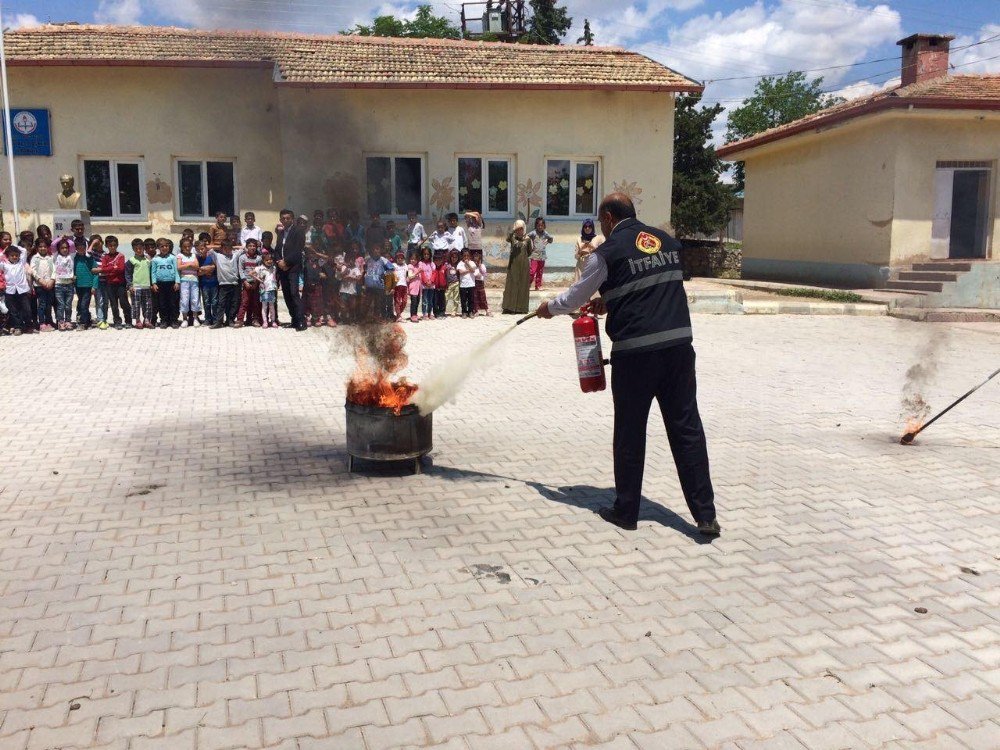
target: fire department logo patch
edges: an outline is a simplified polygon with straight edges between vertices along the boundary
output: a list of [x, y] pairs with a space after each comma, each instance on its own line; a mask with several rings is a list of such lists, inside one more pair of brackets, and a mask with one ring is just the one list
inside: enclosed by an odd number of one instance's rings
[[647, 254], [653, 254], [660, 251], [662, 244], [660, 239], [650, 233], [644, 232], [640, 232], [636, 238], [635, 245], [637, 249]]

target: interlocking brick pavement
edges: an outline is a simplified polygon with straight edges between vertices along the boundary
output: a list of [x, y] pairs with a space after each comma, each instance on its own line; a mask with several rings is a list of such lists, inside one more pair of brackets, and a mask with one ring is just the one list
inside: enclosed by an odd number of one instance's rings
[[[611, 499], [610, 395], [578, 392], [568, 321], [532, 322], [508, 336], [490, 367], [435, 416], [435, 451], [421, 476], [395, 465], [345, 473], [343, 387], [350, 364], [344, 344], [328, 331], [129, 331], [23, 337], [0, 342], [5, 447], [0, 486], [0, 748], [170, 748], [583, 748], [995, 748], [1000, 746], [1000, 592], [996, 577], [1000, 540], [1000, 386], [986, 387], [906, 448], [896, 444], [902, 375], [929, 336], [941, 336], [940, 367], [927, 399], [939, 409], [1000, 364], [997, 329], [862, 318], [695, 316], [699, 374], [723, 536], [709, 545], [690, 526], [658, 418], [653, 420], [640, 530], [624, 534], [591, 512]], [[407, 325], [414, 376], [513, 321], [495, 318]]]

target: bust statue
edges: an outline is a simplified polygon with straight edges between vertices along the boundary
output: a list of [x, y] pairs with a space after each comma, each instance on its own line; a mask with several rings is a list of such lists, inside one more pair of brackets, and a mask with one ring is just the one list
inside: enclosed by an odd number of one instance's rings
[[57, 196], [60, 209], [77, 209], [81, 195], [75, 189], [74, 185], [75, 181], [73, 176], [65, 174], [59, 177], [62, 190]]

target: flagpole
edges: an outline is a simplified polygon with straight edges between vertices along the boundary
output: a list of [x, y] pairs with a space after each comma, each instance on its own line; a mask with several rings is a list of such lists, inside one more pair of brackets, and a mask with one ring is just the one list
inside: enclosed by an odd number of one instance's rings
[[14, 152], [11, 128], [11, 116], [4, 39], [4, 33], [2, 18], [2, 0], [0, 0], [0, 83], [2, 83], [2, 94], [4, 133], [9, 173], [13, 214], [14, 238], [18, 236], [20, 229], [20, 219], [14, 165]]

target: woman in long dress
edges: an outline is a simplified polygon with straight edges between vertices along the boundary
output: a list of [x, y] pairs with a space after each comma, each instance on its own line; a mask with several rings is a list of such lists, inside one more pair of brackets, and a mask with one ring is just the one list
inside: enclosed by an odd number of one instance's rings
[[588, 257], [602, 244], [604, 238], [596, 235], [594, 222], [590, 218], [583, 221], [580, 238], [576, 243], [575, 260], [576, 258], [575, 276], [574, 281], [578, 281], [581, 277], [583, 269]]
[[524, 220], [517, 220], [507, 239], [510, 246], [510, 252], [502, 306], [503, 314], [527, 314], [529, 310], [529, 256], [532, 250], [532, 244], [525, 231], [525, 224]]

